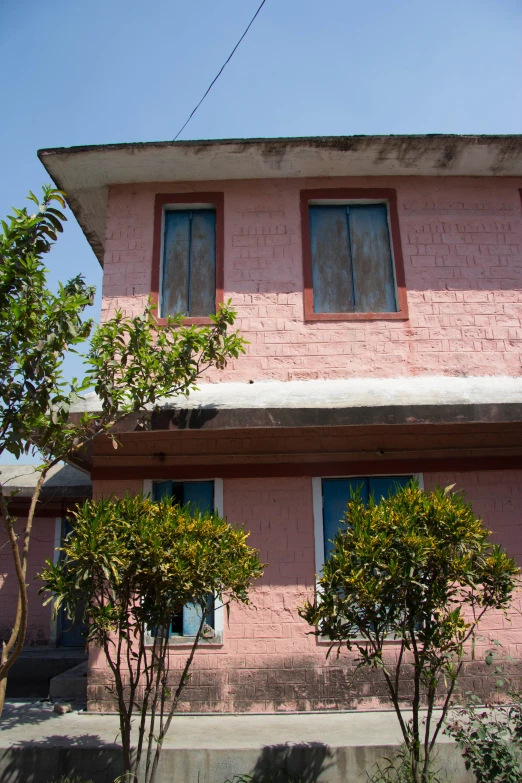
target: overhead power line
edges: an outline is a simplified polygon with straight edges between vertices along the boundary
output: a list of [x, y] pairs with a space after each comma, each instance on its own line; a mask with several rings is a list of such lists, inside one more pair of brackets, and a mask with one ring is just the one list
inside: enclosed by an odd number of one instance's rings
[[267, 0], [262, 0], [256, 12], [239, 40], [234, 47], [231, 53], [211, 83], [199, 102], [193, 110], [184, 124], [173, 139], [173, 142], [177, 140], [179, 136], [188, 124], [209, 93], [213, 86], [216, 82], [226, 66], [230, 61], [239, 46], [245, 37], [256, 18]]

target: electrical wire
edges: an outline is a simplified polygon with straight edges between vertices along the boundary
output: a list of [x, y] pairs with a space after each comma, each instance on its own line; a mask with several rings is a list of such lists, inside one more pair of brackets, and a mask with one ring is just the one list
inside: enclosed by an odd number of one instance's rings
[[262, 1], [243, 34], [233, 49], [231, 53], [208, 88], [199, 102], [193, 110], [184, 124], [173, 139], [173, 142], [177, 140], [179, 136], [188, 124], [209, 93], [213, 86], [216, 82], [226, 66], [232, 58], [235, 52], [245, 37], [256, 18], [267, 0], [262, 0]]

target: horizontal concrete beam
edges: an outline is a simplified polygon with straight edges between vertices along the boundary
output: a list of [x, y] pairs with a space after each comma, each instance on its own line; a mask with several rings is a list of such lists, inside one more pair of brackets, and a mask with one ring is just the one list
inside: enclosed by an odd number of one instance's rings
[[[148, 411], [146, 428], [154, 430], [183, 430], [260, 428], [422, 424], [510, 423], [522, 420], [522, 378], [500, 377], [476, 377], [460, 378], [441, 376], [402, 378], [354, 378], [343, 380], [201, 384], [200, 388], [187, 397], [181, 396], [161, 401], [155, 409]], [[70, 409], [75, 416], [85, 411], [96, 412], [102, 408], [96, 394], [90, 394]], [[135, 414], [128, 417], [115, 428], [119, 432], [131, 432], [139, 429], [138, 420], [144, 416]]]

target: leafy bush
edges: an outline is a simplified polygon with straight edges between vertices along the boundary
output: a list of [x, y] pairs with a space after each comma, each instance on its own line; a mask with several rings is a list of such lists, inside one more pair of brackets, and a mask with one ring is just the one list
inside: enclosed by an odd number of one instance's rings
[[515, 701], [509, 705], [486, 708], [474, 706], [459, 711], [459, 718], [448, 727], [448, 732], [456, 740], [463, 752], [466, 768], [472, 770], [478, 783], [519, 783], [522, 779], [522, 698], [518, 694]]
[[[474, 637], [478, 623], [489, 609], [506, 610], [518, 581], [518, 569], [513, 559], [489, 541], [489, 532], [460, 493], [452, 493], [452, 487], [426, 492], [413, 483], [377, 503], [371, 498], [366, 506], [357, 492], [351, 497], [345, 516], [345, 528], [335, 536], [333, 552], [325, 562], [314, 601], [305, 603], [299, 613], [314, 629], [316, 635], [330, 638], [331, 644], [328, 654], [343, 647], [357, 652], [356, 670], [366, 666], [382, 673], [402, 731], [404, 745], [409, 755], [412, 783], [428, 783], [431, 758], [464, 660], [464, 645]], [[391, 639], [398, 640], [397, 657], [386, 655], [386, 643]], [[436, 700], [443, 697], [441, 718], [435, 721], [433, 716]], [[427, 704], [427, 714], [422, 729], [420, 712], [423, 702]], [[406, 701], [413, 717], [409, 722], [402, 716]], [[411, 666], [412, 674], [406, 678], [402, 666]], [[405, 680], [413, 693], [405, 692]]]
[[[138, 495], [87, 502], [75, 512], [70, 533], [63, 546], [64, 557], [54, 566], [49, 560], [42, 576], [44, 587], [40, 590], [51, 594], [47, 601], [54, 599], [54, 612], [64, 607], [69, 617], [74, 617], [78, 607], [83, 606], [89, 642], [103, 649], [112, 673], [119, 715], [123, 749], [124, 780], [135, 782], [154, 783], [161, 747], [186, 684], [196, 648], [203, 634], [210, 596], [227, 607], [233, 602], [247, 604], [252, 583], [264, 572], [256, 550], [247, 545], [248, 533], [232, 526], [217, 514], [201, 513], [190, 507], [173, 506], [169, 499], [158, 503]], [[189, 601], [199, 608], [201, 621], [183, 669], [172, 687], [169, 679], [169, 630], [172, 619]], [[139, 718], [139, 734], [135, 755], [132, 751], [131, 726], [136, 713]], [[142, 752], [145, 757], [145, 772], [140, 771]], [[152, 644], [150, 638], [152, 627], [155, 631]]]
[[[407, 747], [403, 745], [395, 754], [393, 757], [384, 757], [383, 761], [375, 764], [373, 775], [367, 772], [368, 783], [414, 783], [414, 779], [411, 762], [411, 755]], [[438, 772], [433, 771], [434, 758], [431, 758], [431, 769], [426, 770], [426, 779], [427, 783], [445, 783], [445, 778], [442, 778]]]
[[[505, 704], [480, 705], [478, 697], [473, 693], [468, 694], [469, 698], [466, 706], [454, 712], [444, 732], [456, 740], [463, 753], [466, 769], [472, 770], [478, 783], [518, 783], [522, 778], [522, 695], [505, 673], [502, 665], [496, 665], [493, 673], [496, 679], [497, 690], [502, 690]], [[501, 645], [496, 641], [497, 649], [488, 650], [486, 662], [490, 667], [500, 655], [498, 649]], [[504, 661], [511, 661], [510, 656], [504, 656]]]

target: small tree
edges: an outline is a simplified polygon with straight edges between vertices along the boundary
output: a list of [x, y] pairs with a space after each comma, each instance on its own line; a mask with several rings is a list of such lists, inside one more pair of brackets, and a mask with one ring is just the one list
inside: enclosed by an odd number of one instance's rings
[[[186, 684], [196, 649], [204, 630], [210, 597], [228, 608], [231, 602], [248, 603], [252, 582], [263, 574], [257, 551], [247, 545], [247, 533], [230, 525], [216, 514], [200, 513], [188, 507], [172, 506], [168, 500], [156, 504], [146, 497], [127, 497], [122, 500], [89, 501], [74, 514], [73, 529], [63, 546], [64, 558], [55, 566], [49, 562], [42, 575], [45, 585], [41, 590], [50, 593], [56, 613], [61, 605], [73, 618], [79, 606], [84, 606], [84, 618], [89, 627], [88, 640], [103, 649], [113, 676], [121, 730], [125, 780], [154, 783], [163, 741]], [[198, 630], [178, 681], [172, 691], [169, 679], [169, 629], [173, 618], [189, 601], [197, 605], [201, 618]], [[136, 755], [131, 754], [131, 724], [136, 711], [140, 717]], [[147, 728], [146, 714], [152, 714]], [[151, 633], [154, 640], [152, 646], [148, 643]]]
[[[83, 320], [84, 309], [93, 302], [94, 291], [79, 275], [52, 293], [47, 286], [47, 273], [42, 260], [61, 230], [65, 216], [54, 205], [65, 207], [63, 192], [45, 186], [41, 203], [31, 192], [29, 198], [38, 207], [34, 215], [24, 209], [15, 211], [8, 223], [1, 221], [0, 246], [0, 455], [7, 451], [16, 458], [25, 453], [40, 453], [42, 463], [35, 469], [39, 473], [22, 534], [16, 529], [16, 519], [9, 511], [9, 495], [0, 484], [0, 509], [11, 550], [18, 587], [18, 601], [11, 636], [2, 645], [0, 657], [0, 716], [3, 708], [7, 674], [23, 647], [27, 627], [28, 607], [26, 573], [33, 520], [42, 487], [49, 470], [61, 461], [71, 460], [94, 438], [102, 434], [111, 435], [113, 426], [132, 413], [140, 412], [147, 427], [146, 408], [158, 404], [159, 399], [191, 392], [201, 374], [210, 367], [223, 368], [229, 359], [243, 351], [244, 342], [237, 332], [227, 333], [235, 318], [235, 312], [228, 306], [221, 305], [210, 326], [184, 328], [182, 315], [167, 318], [166, 326], [158, 328], [150, 300], [139, 317], [128, 318], [119, 312], [110, 320], [94, 331], [87, 356], [85, 380], [67, 382], [62, 371], [65, 354], [87, 341], [93, 329], [92, 320]], [[88, 389], [93, 387], [98, 394], [101, 410], [74, 418], [69, 415], [71, 405]]]
[[[518, 570], [513, 559], [488, 541], [489, 533], [460, 494], [451, 492], [451, 487], [426, 493], [413, 483], [378, 503], [371, 499], [367, 507], [356, 493], [347, 505], [344, 529], [335, 536], [333, 553], [325, 562], [315, 601], [305, 603], [299, 613], [309, 624], [316, 627], [315, 633], [331, 639], [330, 652], [343, 646], [356, 652], [356, 670], [365, 667], [381, 671], [398, 718], [409, 759], [412, 783], [427, 783], [430, 767], [430, 759], [464, 661], [465, 645], [474, 635], [479, 622], [489, 609], [507, 610], [516, 583]], [[407, 678], [414, 693], [405, 693], [402, 672], [405, 663], [412, 667], [413, 675]], [[397, 657], [385, 654], [385, 642], [393, 639], [398, 641]], [[442, 713], [432, 732], [433, 711], [438, 701], [442, 702]], [[424, 730], [420, 726], [420, 709], [423, 701], [427, 708]], [[414, 715], [408, 723], [401, 713], [405, 702]]]

